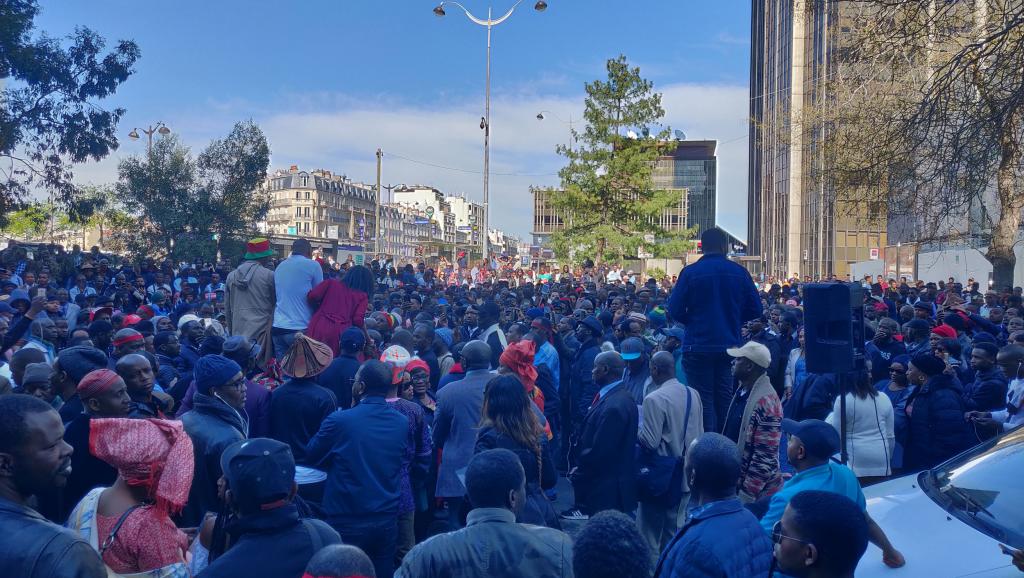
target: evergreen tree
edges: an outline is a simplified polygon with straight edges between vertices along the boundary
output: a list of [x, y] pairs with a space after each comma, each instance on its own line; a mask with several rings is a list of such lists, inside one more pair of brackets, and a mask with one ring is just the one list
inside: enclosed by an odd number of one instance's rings
[[653, 133], [664, 114], [660, 94], [654, 92], [652, 83], [640, 76], [639, 68], [630, 67], [625, 56], [607, 61], [607, 79], [586, 84], [585, 118], [586, 126], [582, 133], [572, 132], [578, 144], [575, 148], [560, 146], [557, 151], [569, 161], [560, 172], [562, 191], [552, 192], [552, 204], [564, 217], [565, 228], [553, 235], [552, 240], [559, 259], [571, 259], [573, 255], [590, 255], [598, 266], [605, 261], [637, 256], [639, 250], [659, 256], [677, 257], [689, 247], [693, 231], [668, 231], [660, 225], [664, 209], [680, 205], [680, 190], [655, 190], [651, 176], [657, 159], [673, 147], [667, 128]]

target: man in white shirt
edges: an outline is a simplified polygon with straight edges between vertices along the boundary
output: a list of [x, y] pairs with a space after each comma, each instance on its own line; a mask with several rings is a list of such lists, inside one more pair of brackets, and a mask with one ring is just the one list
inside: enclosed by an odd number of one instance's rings
[[307, 294], [314, 287], [323, 281], [323, 273], [319, 264], [311, 259], [312, 249], [308, 240], [300, 239], [292, 243], [292, 253], [290, 257], [279, 264], [274, 272], [275, 282], [276, 302], [272, 332], [272, 337], [275, 358], [281, 359], [294, 341], [295, 334], [307, 328], [313, 312], [307, 301]]
[[1000, 432], [1009, 431], [1024, 424], [1024, 347], [1017, 345], [1008, 345], [999, 351], [997, 357], [997, 364], [1010, 381], [1007, 394], [1007, 402], [1006, 409], [992, 412], [971, 411], [966, 414], [967, 418], [978, 426]]
[[606, 279], [608, 283], [616, 283], [622, 280], [621, 274], [620, 270], [618, 266], [616, 266], [608, 273]]

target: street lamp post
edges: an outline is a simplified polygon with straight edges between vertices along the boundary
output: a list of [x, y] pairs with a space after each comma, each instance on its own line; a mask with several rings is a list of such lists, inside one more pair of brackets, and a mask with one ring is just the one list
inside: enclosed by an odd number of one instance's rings
[[[432, 10], [440, 18], [446, 15], [444, 6], [450, 4], [460, 8], [470, 21], [487, 29], [486, 67], [485, 114], [481, 119], [480, 127], [484, 132], [484, 174], [483, 178], [484, 212], [483, 258], [489, 263], [488, 254], [489, 204], [489, 152], [490, 118], [491, 57], [491, 29], [508, 19], [523, 0], [517, 0], [509, 10], [502, 16], [496, 19], [492, 19], [492, 10], [489, 6], [486, 20], [475, 16], [464, 6], [458, 2], [449, 0], [442, 2]], [[538, 0], [534, 6], [535, 11], [542, 12], [547, 8], [547, 2], [543, 0]]]
[[552, 116], [557, 120], [568, 125], [570, 134], [569, 147], [570, 153], [573, 149], [573, 144], [575, 141], [575, 136], [573, 132], [573, 127], [574, 121], [571, 113], [570, 112], [568, 122], [549, 110], [543, 110], [536, 115], [537, 120], [545, 120], [546, 114]]
[[[155, 132], [165, 136], [171, 132], [169, 128], [161, 121], [153, 125], [150, 126], [146, 129], [142, 129], [142, 132], [146, 135], [148, 140], [147, 145], [147, 155], [151, 154], [153, 135]], [[140, 137], [139, 132], [140, 128], [133, 128], [128, 137], [133, 140], [138, 140]]]

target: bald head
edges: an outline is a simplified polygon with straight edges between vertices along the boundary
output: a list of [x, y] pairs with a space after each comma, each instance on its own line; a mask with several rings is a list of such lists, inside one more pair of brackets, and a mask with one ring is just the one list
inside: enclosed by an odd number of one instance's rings
[[595, 358], [593, 376], [596, 383], [602, 386], [610, 384], [622, 379], [625, 363], [620, 354], [615, 351], [607, 351], [601, 353]]
[[126, 373], [133, 371], [142, 366], [151, 366], [147, 358], [139, 354], [129, 354], [122, 357], [116, 362], [115, 371], [124, 378]]
[[485, 342], [478, 340], [474, 340], [467, 343], [462, 350], [462, 356], [467, 370], [472, 370], [489, 368], [492, 354], [490, 346]]
[[675, 359], [672, 353], [667, 351], [659, 351], [651, 358], [650, 365], [650, 372], [652, 380], [655, 384], [659, 385], [675, 377]]

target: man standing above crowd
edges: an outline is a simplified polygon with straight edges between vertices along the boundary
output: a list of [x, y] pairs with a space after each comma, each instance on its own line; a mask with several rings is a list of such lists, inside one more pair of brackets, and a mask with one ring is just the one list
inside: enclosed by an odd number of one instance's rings
[[237, 268], [228, 274], [225, 289], [225, 310], [228, 330], [234, 335], [242, 335], [259, 345], [261, 349], [260, 364], [262, 365], [274, 355], [273, 346], [270, 335], [274, 319], [276, 294], [275, 289], [275, 273], [266, 267], [269, 259], [274, 253], [267, 238], [256, 238], [248, 241], [244, 257], [245, 261]]
[[682, 271], [666, 305], [670, 318], [685, 325], [686, 332], [683, 338], [683, 361], [688, 383], [701, 394], [704, 414], [704, 426], [707, 431], [721, 431], [732, 392], [731, 361], [725, 350], [742, 344], [740, 332], [742, 323], [762, 316], [762, 303], [749, 273], [741, 266], [728, 260], [728, 235], [719, 228], [704, 230], [701, 236], [703, 257]]
[[499, 324], [500, 310], [498, 304], [489, 300], [477, 308], [478, 316], [479, 339], [488, 345], [491, 349], [491, 369], [497, 369], [500, 356], [508, 344], [504, 333]]
[[273, 322], [272, 336], [274, 355], [277, 359], [282, 359], [295, 339], [295, 334], [307, 328], [312, 315], [312, 311], [307, 299], [308, 292], [323, 281], [323, 273], [319, 264], [311, 259], [312, 249], [308, 240], [298, 239], [293, 243], [291, 256], [280, 263], [274, 271], [274, 282], [276, 301]]

